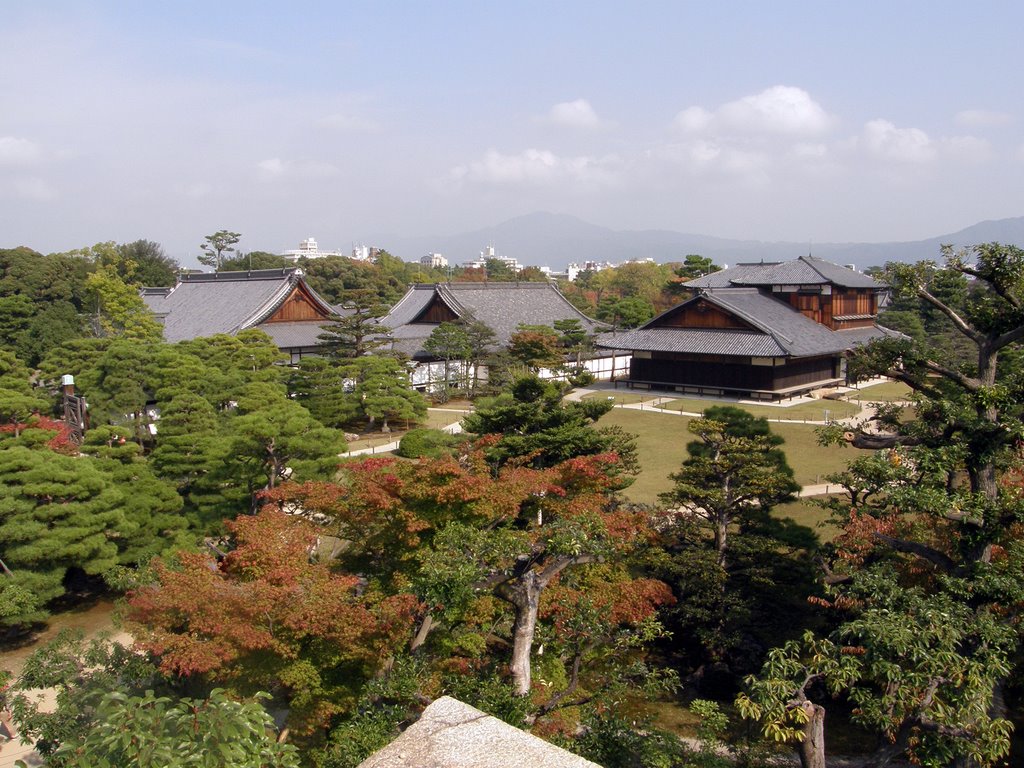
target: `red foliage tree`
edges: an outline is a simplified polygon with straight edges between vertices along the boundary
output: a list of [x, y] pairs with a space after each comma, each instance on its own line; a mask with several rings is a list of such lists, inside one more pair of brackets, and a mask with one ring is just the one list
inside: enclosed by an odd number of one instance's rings
[[270, 508], [253, 517], [241, 517], [228, 525], [237, 546], [218, 563], [206, 554], [182, 552], [175, 563], [155, 562], [156, 583], [132, 591], [127, 600], [127, 626], [141, 648], [155, 654], [164, 673], [186, 677], [198, 676], [247, 694], [266, 689], [283, 692], [291, 708], [290, 725], [301, 732], [325, 726], [331, 716], [352, 704], [362, 683], [375, 674], [396, 643], [406, 641], [416, 600], [405, 593], [382, 598], [363, 591], [360, 578], [335, 572], [327, 565], [310, 558], [317, 544], [317, 534], [309, 522]]

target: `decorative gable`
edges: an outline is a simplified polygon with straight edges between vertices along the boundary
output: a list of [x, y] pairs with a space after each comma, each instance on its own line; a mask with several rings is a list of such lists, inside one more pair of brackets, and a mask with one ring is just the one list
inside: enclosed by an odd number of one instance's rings
[[646, 328], [688, 328], [711, 329], [759, 330], [749, 323], [702, 297], [681, 305], [665, 313], [647, 325]]
[[323, 311], [320, 302], [316, 301], [302, 283], [296, 286], [273, 314], [264, 323], [317, 320], [326, 320], [330, 318], [330, 314]]
[[460, 319], [459, 315], [440, 297], [436, 291], [427, 306], [410, 322], [417, 324], [439, 324], [443, 322], [454, 322]]

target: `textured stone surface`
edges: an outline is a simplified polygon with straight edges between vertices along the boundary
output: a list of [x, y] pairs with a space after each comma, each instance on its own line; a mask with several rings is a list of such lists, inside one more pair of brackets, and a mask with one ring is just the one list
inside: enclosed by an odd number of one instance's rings
[[360, 764], [360, 768], [601, 768], [598, 765], [505, 723], [455, 699], [447, 696], [438, 699], [426, 708], [419, 720], [387, 746]]

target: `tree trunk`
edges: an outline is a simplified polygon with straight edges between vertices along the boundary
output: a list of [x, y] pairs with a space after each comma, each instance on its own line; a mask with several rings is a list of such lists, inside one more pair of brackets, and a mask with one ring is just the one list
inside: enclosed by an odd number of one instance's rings
[[725, 570], [727, 563], [728, 529], [729, 519], [725, 516], [720, 515], [715, 517], [714, 544], [717, 554], [718, 566]]
[[531, 686], [531, 653], [536, 629], [540, 595], [543, 589], [539, 582], [537, 574], [532, 571], [527, 571], [506, 590], [509, 600], [515, 608], [512, 657], [510, 663], [510, 671], [512, 676], [514, 693], [518, 696], [527, 696]]
[[427, 613], [424, 617], [416, 634], [410, 644], [409, 652], [414, 653], [425, 644], [427, 638], [434, 625], [434, 622], [431, 613]]
[[804, 726], [804, 739], [796, 746], [802, 768], [826, 768], [825, 755], [824, 726], [825, 708], [806, 700], [801, 706], [809, 719]]

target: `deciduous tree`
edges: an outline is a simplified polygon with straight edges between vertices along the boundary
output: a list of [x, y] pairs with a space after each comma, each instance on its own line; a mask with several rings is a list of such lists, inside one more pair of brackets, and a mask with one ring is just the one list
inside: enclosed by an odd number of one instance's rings
[[241, 517], [229, 525], [235, 546], [218, 564], [205, 554], [181, 552], [175, 565], [159, 562], [155, 566], [156, 581], [128, 595], [127, 623], [139, 645], [154, 654], [165, 674], [204, 677], [243, 695], [269, 689], [282, 690], [289, 707], [289, 726], [301, 733], [324, 727], [333, 715], [352, 706], [361, 686], [376, 673], [397, 642], [405, 641], [414, 601], [408, 594], [384, 598], [363, 593], [358, 577], [333, 572], [328, 564], [310, 559], [317, 542], [317, 531], [301, 518], [269, 508], [254, 516]]

